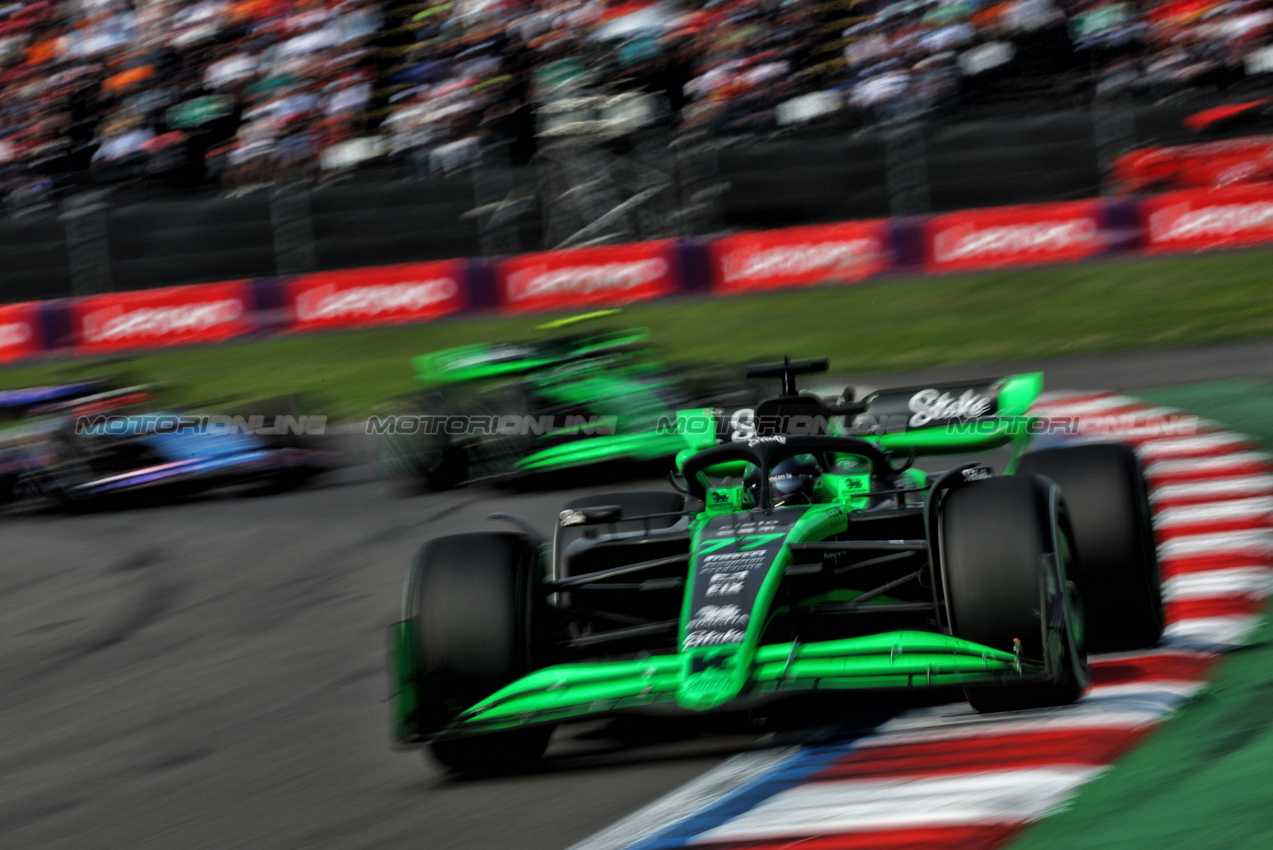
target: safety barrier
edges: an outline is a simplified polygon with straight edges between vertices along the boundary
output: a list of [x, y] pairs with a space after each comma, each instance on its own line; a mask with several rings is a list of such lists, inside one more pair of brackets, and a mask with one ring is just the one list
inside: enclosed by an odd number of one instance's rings
[[732, 234], [712, 239], [668, 240], [526, 254], [499, 259], [456, 259], [134, 291], [0, 306], [0, 363], [57, 353], [93, 354], [222, 341], [253, 334], [298, 332], [424, 322], [464, 312], [516, 313], [611, 306], [692, 293], [722, 295], [816, 285], [849, 285], [886, 275], [961, 272], [1078, 261], [1111, 254], [1156, 255], [1273, 243], [1273, 186], [1247, 186], [1207, 190], [1187, 190], [1134, 199], [1093, 200], [968, 210], [924, 217], [859, 221]]

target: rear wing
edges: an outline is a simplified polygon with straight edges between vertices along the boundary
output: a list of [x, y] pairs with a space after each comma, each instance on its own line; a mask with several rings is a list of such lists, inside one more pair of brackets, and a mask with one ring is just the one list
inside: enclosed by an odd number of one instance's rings
[[830, 400], [806, 393], [769, 400], [754, 408], [727, 410], [706, 408], [677, 411], [677, 429], [687, 444], [683, 456], [725, 442], [750, 439], [763, 434], [821, 434], [861, 437], [885, 449], [928, 454], [971, 452], [996, 448], [1029, 431], [1019, 424], [1043, 388], [1043, 373], [1037, 372], [976, 380], [929, 384], [879, 390], [856, 402]]
[[845, 419], [844, 432], [854, 436], [886, 436], [890, 443], [906, 444], [903, 435], [911, 435], [920, 442], [929, 442], [935, 432], [956, 435], [975, 433], [990, 433], [1000, 423], [1022, 417], [1043, 390], [1043, 372], [1033, 372], [1001, 377], [882, 389], [862, 398], [862, 413]]

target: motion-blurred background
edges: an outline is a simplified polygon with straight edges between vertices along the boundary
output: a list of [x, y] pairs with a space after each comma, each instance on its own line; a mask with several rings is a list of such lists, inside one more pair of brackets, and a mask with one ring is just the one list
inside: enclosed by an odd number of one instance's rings
[[1226, 161], [1230, 168], [1144, 167], [1124, 156], [1137, 149], [1256, 133], [1266, 125], [1263, 100], [1273, 81], [1272, 10], [1264, 0], [1104, 2], [1097, 0], [744, 0], [665, 2], [530, 0], [427, 2], [221, 0], [38, 0], [0, 8], [0, 295], [5, 301], [462, 256], [476, 256], [995, 205], [1066, 200], [1170, 186], [1264, 181], [1265, 145]]

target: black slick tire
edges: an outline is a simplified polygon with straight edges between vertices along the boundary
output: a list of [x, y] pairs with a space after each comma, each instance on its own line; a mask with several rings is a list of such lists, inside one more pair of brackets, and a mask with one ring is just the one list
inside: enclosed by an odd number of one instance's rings
[[[429, 725], [441, 729], [453, 716], [536, 668], [542, 643], [541, 599], [535, 586], [539, 580], [538, 551], [523, 536], [505, 533], [471, 533], [433, 539], [421, 549], [413, 566], [404, 599], [406, 618], [413, 622], [423, 687], [424, 714]], [[447, 738], [433, 742], [432, 755], [446, 766], [458, 772], [506, 770], [541, 757], [552, 730], [546, 725], [482, 735]]]
[[1144, 476], [1138, 458], [1130, 447], [1117, 443], [1093, 443], [1040, 450], [1024, 455], [1017, 474], [1046, 476], [1061, 488], [1073, 532], [1088, 626], [1088, 647], [1091, 652], [1129, 651], [1153, 647], [1161, 638], [1163, 627], [1162, 599], [1155, 541]]
[[1087, 674], [1081, 603], [1069, 573], [1070, 553], [1060, 507], [1050, 483], [1043, 478], [1015, 476], [977, 482], [950, 491], [941, 507], [939, 524], [943, 585], [953, 635], [995, 649], [1011, 653], [1019, 640], [1021, 658], [1040, 661], [1052, 658], [1055, 662], [1049, 681], [965, 688], [969, 702], [980, 712], [997, 712], [1066, 704], [1075, 700], [1086, 685]]

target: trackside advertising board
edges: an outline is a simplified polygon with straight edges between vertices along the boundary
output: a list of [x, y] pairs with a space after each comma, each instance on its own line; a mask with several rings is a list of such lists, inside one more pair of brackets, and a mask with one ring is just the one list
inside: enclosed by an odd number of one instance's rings
[[650, 242], [537, 253], [513, 257], [499, 263], [496, 270], [501, 311], [507, 313], [613, 305], [650, 299], [675, 292], [679, 287], [679, 272], [674, 239]]
[[37, 354], [44, 350], [40, 317], [40, 304], [33, 302], [28, 302], [0, 306], [0, 362], [10, 362]]
[[1245, 186], [1208, 190], [1186, 190], [1147, 197], [1140, 202], [1143, 252], [1153, 254], [1247, 246], [1273, 242], [1273, 187]]
[[344, 327], [368, 326], [426, 321], [461, 310], [465, 307], [464, 261], [454, 260], [313, 273], [295, 277], [283, 284], [289, 312], [288, 327], [295, 332]]
[[741, 233], [714, 240], [709, 247], [713, 291], [724, 294], [824, 283], [852, 283], [888, 269], [891, 264], [889, 245], [889, 223], [883, 219], [827, 225], [797, 227], [778, 230]]
[[97, 353], [178, 345], [224, 341], [256, 329], [250, 283], [246, 280], [89, 296], [75, 300], [71, 306], [76, 353]]
[[1102, 203], [1096, 200], [1051, 204], [1028, 205], [953, 212], [932, 217], [924, 225], [924, 267], [926, 271], [941, 272], [1031, 265], [1084, 259], [1100, 253], [1105, 246], [1102, 230]]

